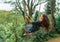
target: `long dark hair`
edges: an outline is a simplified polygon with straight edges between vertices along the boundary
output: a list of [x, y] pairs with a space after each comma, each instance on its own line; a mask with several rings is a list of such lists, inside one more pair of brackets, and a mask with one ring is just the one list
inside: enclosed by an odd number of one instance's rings
[[43, 25], [47, 31], [49, 30], [50, 22], [48, 16], [46, 14], [42, 14], [43, 18], [43, 21], [41, 23], [42, 27]]

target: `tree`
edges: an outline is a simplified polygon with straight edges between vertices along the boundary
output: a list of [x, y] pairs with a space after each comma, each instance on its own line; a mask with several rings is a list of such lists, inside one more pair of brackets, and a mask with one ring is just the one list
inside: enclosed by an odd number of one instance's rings
[[46, 9], [46, 14], [49, 14], [47, 15], [51, 14], [51, 9], [50, 0], [48, 0], [46, 7], [45, 11]]
[[56, 23], [54, 15], [55, 9], [55, 1], [57, 0], [50, 0], [51, 7], [51, 11], [52, 21], [52, 32], [55, 32], [56, 30]]
[[54, 13], [55, 13], [55, 9], [56, 3], [55, 5], [56, 0], [47, 0], [46, 10], [45, 8], [46, 12], [46, 14], [50, 15], [48, 14], [50, 14], [52, 18], [51, 20], [52, 22], [52, 32], [55, 32], [56, 24]]
[[34, 19], [34, 21], [36, 21], [38, 16], [39, 11], [36, 11]]
[[46, 2], [46, 0], [41, 1], [43, 0], [15, 0], [15, 2], [10, 1], [8, 2], [4, 2], [6, 3], [10, 3], [15, 6], [15, 9], [13, 9], [17, 12], [21, 13], [25, 20], [25, 15], [27, 15], [31, 17], [32, 17], [32, 16], [36, 10], [35, 10], [37, 6], [41, 4]]

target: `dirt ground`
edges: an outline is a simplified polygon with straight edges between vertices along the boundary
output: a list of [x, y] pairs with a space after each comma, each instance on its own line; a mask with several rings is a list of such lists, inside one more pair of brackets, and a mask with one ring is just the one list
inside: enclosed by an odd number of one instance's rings
[[60, 37], [56, 38], [53, 38], [47, 41], [48, 42], [60, 42]]

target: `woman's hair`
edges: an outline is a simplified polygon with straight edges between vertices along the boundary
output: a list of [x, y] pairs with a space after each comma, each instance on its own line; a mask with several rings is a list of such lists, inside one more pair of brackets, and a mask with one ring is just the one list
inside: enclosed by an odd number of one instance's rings
[[46, 30], [49, 31], [49, 28], [50, 24], [48, 16], [46, 14], [42, 14], [43, 18], [42, 22], [41, 20], [41, 24], [44, 28], [45, 27]]

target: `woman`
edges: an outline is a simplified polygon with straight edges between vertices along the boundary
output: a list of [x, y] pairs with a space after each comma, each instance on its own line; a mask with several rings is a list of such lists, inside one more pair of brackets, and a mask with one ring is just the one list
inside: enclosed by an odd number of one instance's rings
[[41, 26], [44, 27], [47, 32], [48, 32], [50, 28], [49, 29], [50, 23], [48, 16], [46, 14], [42, 14], [42, 15], [38, 17], [38, 19], [41, 23]]
[[[26, 36], [32, 34], [33, 32], [35, 32], [39, 30], [40, 26], [44, 27], [46, 29], [47, 32], [49, 31], [49, 25], [50, 25], [49, 20], [46, 14], [42, 14], [42, 15], [38, 16], [38, 19], [37, 19], [38, 21], [35, 21], [35, 22], [30, 22], [31, 23], [25, 26], [25, 28], [24, 28], [24, 36]], [[28, 20], [30, 19], [28, 18]], [[30, 20], [31, 21], [31, 20]], [[29, 22], [29, 21], [28, 22]]]

